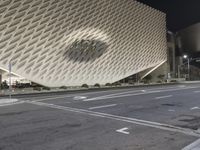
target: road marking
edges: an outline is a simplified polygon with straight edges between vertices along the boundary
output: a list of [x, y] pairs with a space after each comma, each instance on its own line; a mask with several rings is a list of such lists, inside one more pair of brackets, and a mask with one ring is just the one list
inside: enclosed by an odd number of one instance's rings
[[171, 112], [175, 112], [175, 110], [170, 109], [167, 111]]
[[135, 96], [140, 95], [144, 95], [157, 93], [164, 92], [175, 91], [184, 90], [198, 88], [200, 87], [186, 87], [188, 88], [174, 89], [160, 90], [162, 91], [158, 90], [160, 91], [148, 91], [144, 93], [129, 94], [124, 95], [120, 95], [108, 97], [99, 97], [101, 98], [96, 97], [88, 99], [82, 100], [85, 101], [94, 101], [99, 100], [110, 99], [124, 97]]
[[113, 107], [117, 105], [118, 104], [112, 104], [108, 105], [105, 105], [93, 107], [90, 107], [89, 110], [99, 109], [102, 108]]
[[124, 97], [135, 96], [139, 95], [143, 95], [147, 94], [161, 92], [159, 91], [149, 91], [151, 92], [142, 93], [130, 94], [122, 95], [110, 96], [102, 97], [104, 96], [100, 97], [98, 97], [82, 100], [85, 101], [93, 101], [106, 99], [110, 99]]
[[184, 148], [181, 150], [200, 150], [200, 139], [197, 140]]
[[123, 133], [123, 134], [127, 134], [127, 135], [131, 133], [127, 131], [124, 131], [129, 129], [126, 127], [121, 129], [116, 130], [116, 132]]
[[200, 91], [192, 91], [195, 93], [200, 93]]
[[199, 107], [193, 107], [189, 110], [195, 110], [200, 109]]
[[77, 100], [82, 100], [88, 98], [84, 96], [76, 96], [72, 99]]
[[60, 110], [68, 111], [78, 113], [92, 116], [96, 116], [109, 119], [125, 122], [140, 125], [155, 128], [168, 131], [182, 133], [188, 135], [194, 136], [196, 137], [200, 137], [200, 133], [195, 130], [190, 129], [186, 128], [179, 127], [171, 125], [148, 121], [139, 119], [126, 117], [109, 114], [86, 110], [84, 109], [80, 109], [63, 106], [52, 104], [45, 103], [41, 102], [29, 101], [25, 101], [25, 103], [41, 106], [45, 107], [52, 108]]
[[[62, 94], [62, 96], [54, 96], [56, 97], [52, 96], [51, 97], [49, 96], [43, 96], [33, 97], [36, 98], [41, 98], [43, 99], [34, 100], [39, 102], [42, 101], [51, 100], [64, 98], [68, 98], [72, 97], [77, 96], [77, 94], [72, 94], [66, 95], [68, 94]], [[78, 96], [85, 95], [89, 95], [101, 93], [112, 92], [123, 91], [125, 90], [120, 89], [122, 90], [117, 89], [113, 90], [109, 90], [109, 89], [105, 91], [91, 92], [79, 93], [78, 92]], [[21, 98], [20, 99], [28, 100], [32, 100], [33, 99]]]
[[185, 85], [178, 85], [180, 86], [176, 86], [182, 88], [187, 86]]
[[[41, 99], [35, 100], [36, 101], [42, 101], [58, 99], [73, 97], [77, 95], [77, 94], [62, 94], [62, 95], [55, 97], [57, 96], [38, 96], [34, 98], [39, 98]], [[111, 90], [109, 89], [104, 91], [90, 92], [83, 92], [78, 94], [80, 95], [89, 95], [101, 93], [112, 92], [122, 91], [126, 91], [128, 89], [117, 89]], [[154, 90], [161, 89], [159, 90], [166, 89], [166, 87], [165, 87], [163, 88], [148, 88], [147, 90]], [[22, 97], [19, 99], [26, 100], [32, 100], [33, 98], [29, 99], [25, 98], [27, 97]], [[172, 89], [176, 87], [173, 86], [169, 86], [171, 87], [167, 87], [167, 89]], [[139, 91], [145, 92], [147, 91], [145, 90], [141, 90]]]
[[[57, 99], [68, 98], [72, 96], [61, 96], [59, 97], [52, 97], [46, 98], [35, 100], [36, 102], [39, 101], [37, 102], [44, 101], [53, 100]], [[32, 99], [28, 99], [26, 100], [30, 100]]]
[[[95, 99], [104, 98], [113, 96], [122, 95], [128, 93], [132, 93], [141, 92], [142, 91], [143, 93], [143, 90], [137, 90], [133, 91], [134, 90], [125, 92], [110, 94], [101, 96], [95, 97]], [[91, 99], [93, 99], [92, 97]]]
[[173, 96], [171, 95], [167, 95], [165, 96], [155, 97], [155, 99], [163, 99], [168, 98]]

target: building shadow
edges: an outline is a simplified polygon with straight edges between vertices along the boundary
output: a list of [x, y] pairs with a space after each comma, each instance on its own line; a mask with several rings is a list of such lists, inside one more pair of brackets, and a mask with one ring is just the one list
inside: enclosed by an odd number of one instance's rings
[[88, 62], [93, 61], [102, 56], [106, 51], [108, 47], [108, 45], [104, 42], [97, 40], [77, 40], [74, 42], [66, 48], [66, 51], [63, 56], [64, 56], [65, 60], [67, 58], [71, 60], [71, 61], [78, 62]]

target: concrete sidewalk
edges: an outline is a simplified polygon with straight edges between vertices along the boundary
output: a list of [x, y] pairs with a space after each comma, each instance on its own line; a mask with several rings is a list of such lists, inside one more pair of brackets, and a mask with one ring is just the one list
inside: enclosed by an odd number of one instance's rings
[[198, 139], [198, 140], [191, 144], [182, 149], [183, 150], [200, 150], [200, 139]]
[[16, 99], [0, 99], [0, 106], [2, 106], [15, 103], [19, 101]]

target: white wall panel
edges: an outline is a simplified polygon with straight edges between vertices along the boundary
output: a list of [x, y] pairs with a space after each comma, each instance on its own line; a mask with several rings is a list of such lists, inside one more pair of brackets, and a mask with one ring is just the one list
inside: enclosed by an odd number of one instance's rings
[[[102, 84], [114, 82], [128, 76], [152, 67], [157, 66], [167, 60], [166, 47], [166, 29], [165, 14], [133, 0], [0, 0], [0, 67], [6, 69], [8, 68], [9, 61], [12, 60], [13, 72], [30, 80], [47, 86], [80, 85], [84, 83], [91, 84], [99, 83]], [[80, 47], [81, 40], [85, 41], [91, 41], [85, 45], [91, 48], [92, 44], [92, 50], [86, 50]]]

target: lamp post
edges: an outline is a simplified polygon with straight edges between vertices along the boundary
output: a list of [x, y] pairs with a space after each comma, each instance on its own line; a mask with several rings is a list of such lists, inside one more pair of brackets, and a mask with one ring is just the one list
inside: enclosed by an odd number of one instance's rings
[[183, 58], [186, 59], [187, 59], [187, 63], [188, 75], [188, 80], [190, 80], [190, 60], [188, 56], [189, 55], [183, 55]]
[[178, 65], [178, 78], [181, 78], [180, 73], [180, 69], [181, 65]]

